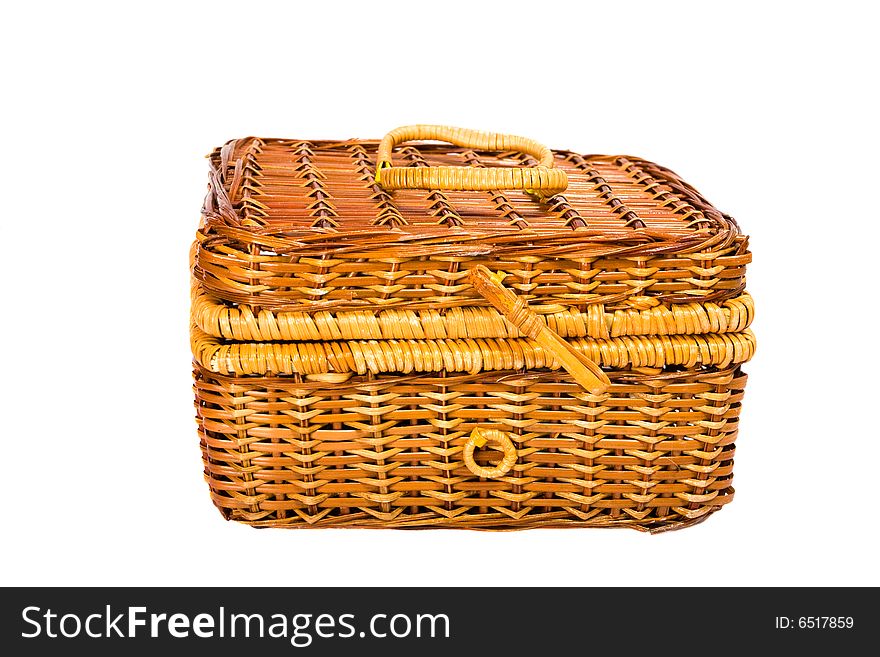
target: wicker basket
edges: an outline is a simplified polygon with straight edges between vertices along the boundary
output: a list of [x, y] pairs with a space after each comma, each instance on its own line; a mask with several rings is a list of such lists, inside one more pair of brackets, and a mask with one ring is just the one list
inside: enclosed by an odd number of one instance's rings
[[[528, 139], [434, 126], [409, 126], [392, 131], [381, 141], [302, 141], [252, 138], [233, 141], [212, 153], [209, 189], [192, 255], [192, 338], [199, 431], [211, 497], [225, 517], [258, 526], [309, 527], [446, 527], [512, 529], [545, 526], [626, 526], [657, 531], [698, 522], [731, 500], [734, 443], [746, 377], [739, 368], [754, 352], [752, 299], [744, 290], [749, 245], [735, 223], [667, 169], [637, 158], [556, 152]], [[413, 140], [444, 141], [447, 145], [400, 145]]]

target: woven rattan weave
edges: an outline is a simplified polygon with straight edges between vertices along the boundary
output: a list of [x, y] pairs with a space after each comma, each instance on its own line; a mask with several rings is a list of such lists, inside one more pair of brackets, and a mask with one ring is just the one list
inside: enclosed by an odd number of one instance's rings
[[[738, 367], [754, 353], [752, 298], [744, 291], [748, 241], [735, 224], [671, 171], [635, 157], [585, 155], [548, 149], [529, 139], [434, 126], [411, 126], [391, 131], [383, 141], [310, 141], [250, 138], [230, 142], [212, 154], [209, 189], [192, 254], [192, 338], [199, 431], [211, 496], [225, 517], [264, 527], [456, 527], [510, 529], [544, 526], [627, 526], [656, 531], [700, 521], [732, 499], [732, 462], [745, 376]], [[411, 139], [451, 142], [414, 145]]]

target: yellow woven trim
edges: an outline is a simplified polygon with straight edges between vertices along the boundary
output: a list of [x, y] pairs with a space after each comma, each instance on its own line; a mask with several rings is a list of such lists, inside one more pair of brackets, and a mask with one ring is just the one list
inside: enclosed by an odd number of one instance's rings
[[[229, 340], [262, 342], [291, 341], [498, 338], [520, 337], [520, 332], [494, 308], [474, 306], [453, 307], [442, 311], [434, 309], [416, 310], [400, 309], [305, 313], [260, 311], [256, 313], [247, 305], [227, 306], [195, 288], [192, 310], [196, 325], [208, 335]], [[754, 302], [748, 293], [718, 304], [697, 302], [609, 311], [601, 304], [590, 305], [585, 313], [573, 308], [563, 311], [543, 312], [540, 306], [531, 306], [539, 318], [562, 337], [612, 338], [627, 335], [663, 335], [740, 332], [749, 327], [754, 317]]]
[[[502, 339], [379, 340], [276, 343], [224, 343], [193, 326], [191, 333], [192, 352], [197, 361], [212, 372], [243, 375], [355, 373], [360, 374], [435, 372], [443, 371], [476, 373], [489, 370], [559, 369], [560, 365], [553, 355], [533, 340], [525, 338]], [[751, 330], [738, 333], [652, 336], [628, 336], [606, 339], [575, 338], [567, 341], [572, 348], [590, 360], [606, 368], [648, 367], [660, 368], [672, 365], [695, 367], [701, 365], [722, 367], [750, 360], [755, 350], [755, 340]]]

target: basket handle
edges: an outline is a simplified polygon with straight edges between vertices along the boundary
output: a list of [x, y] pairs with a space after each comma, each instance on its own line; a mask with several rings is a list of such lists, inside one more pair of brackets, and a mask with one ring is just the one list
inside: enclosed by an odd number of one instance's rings
[[469, 272], [470, 282], [478, 293], [488, 301], [524, 334], [553, 354], [565, 370], [585, 389], [593, 394], [603, 394], [611, 384], [609, 378], [597, 364], [579, 353], [546, 324], [529, 308], [524, 300], [502, 285], [502, 280], [507, 275], [502, 272], [494, 274], [483, 265], [478, 265]]
[[[531, 139], [510, 135], [443, 126], [419, 124], [397, 128], [389, 132], [381, 141], [378, 150], [378, 160], [375, 179], [385, 190], [404, 189], [429, 189], [459, 191], [487, 191], [509, 189], [520, 189], [543, 196], [549, 196], [562, 192], [567, 188], [568, 180], [565, 172], [554, 167], [554, 153], [547, 147]], [[503, 167], [492, 167], [482, 168], [465, 166], [401, 167], [392, 166], [391, 151], [397, 144], [412, 140], [433, 140], [444, 141], [462, 147], [482, 150], [515, 151], [531, 155], [539, 161], [538, 166], [517, 168]]]

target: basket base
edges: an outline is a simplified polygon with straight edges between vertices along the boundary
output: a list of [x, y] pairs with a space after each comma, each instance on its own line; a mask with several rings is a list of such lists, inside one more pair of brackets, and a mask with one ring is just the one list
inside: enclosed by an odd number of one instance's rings
[[[564, 374], [550, 371], [492, 372], [475, 375], [362, 377], [332, 387], [291, 376], [273, 377], [222, 376], [195, 366], [197, 411], [206, 475], [213, 501], [225, 518], [258, 527], [455, 528], [513, 530], [540, 527], [628, 527], [655, 532], [695, 525], [733, 499], [732, 470], [738, 418], [746, 377], [739, 369], [694, 368], [650, 374], [611, 372], [612, 386], [603, 395], [588, 394]], [[476, 477], [465, 465], [461, 455], [468, 436], [475, 427], [505, 431], [517, 448], [517, 462], [507, 474], [490, 480]], [[489, 467], [498, 459], [497, 452], [481, 450], [477, 459]]]

